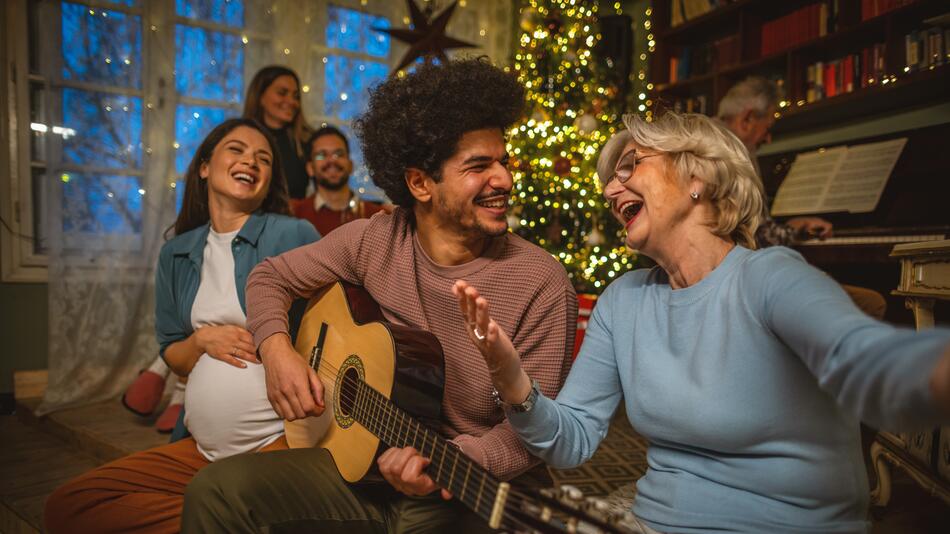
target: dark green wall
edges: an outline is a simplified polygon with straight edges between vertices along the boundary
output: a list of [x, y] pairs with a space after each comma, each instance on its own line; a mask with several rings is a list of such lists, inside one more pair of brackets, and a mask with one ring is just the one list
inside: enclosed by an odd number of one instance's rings
[[15, 370], [47, 369], [48, 345], [48, 317], [47, 283], [0, 283], [0, 355], [0, 393], [13, 393], [13, 374]]

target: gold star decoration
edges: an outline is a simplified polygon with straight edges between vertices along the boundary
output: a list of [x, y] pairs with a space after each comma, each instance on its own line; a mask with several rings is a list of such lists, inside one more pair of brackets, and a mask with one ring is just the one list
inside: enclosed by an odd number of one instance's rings
[[372, 28], [376, 31], [388, 34], [394, 38], [409, 45], [408, 49], [398, 65], [392, 72], [395, 73], [410, 65], [418, 58], [424, 58], [427, 63], [436, 58], [443, 62], [447, 61], [446, 50], [452, 48], [475, 47], [476, 45], [450, 37], [445, 34], [447, 24], [457, 4], [457, 0], [453, 2], [435, 18], [431, 20], [432, 8], [428, 6], [425, 13], [419, 9], [414, 0], [407, 0], [412, 24], [411, 28], [386, 29], [380, 28]]

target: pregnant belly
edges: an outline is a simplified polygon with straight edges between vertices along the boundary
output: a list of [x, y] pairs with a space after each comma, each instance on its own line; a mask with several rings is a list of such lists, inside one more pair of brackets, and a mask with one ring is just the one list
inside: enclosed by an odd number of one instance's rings
[[206, 355], [202, 355], [188, 377], [185, 401], [185, 424], [197, 442], [199, 449], [211, 460], [255, 450], [275, 439], [283, 430], [282, 421], [273, 410], [266, 396], [265, 376], [263, 366], [251, 363], [245, 368], [238, 368]]

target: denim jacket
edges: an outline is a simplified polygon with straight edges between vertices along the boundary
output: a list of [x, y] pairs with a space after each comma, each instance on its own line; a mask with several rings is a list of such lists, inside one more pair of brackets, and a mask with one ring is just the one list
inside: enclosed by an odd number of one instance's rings
[[[161, 250], [156, 271], [155, 320], [156, 335], [162, 358], [169, 345], [187, 338], [192, 334], [191, 311], [199, 287], [204, 251], [211, 224], [206, 224], [175, 237], [165, 243]], [[266, 258], [318, 240], [320, 236], [308, 221], [270, 213], [255, 213], [250, 216], [232, 242], [235, 270], [234, 274], [237, 294], [242, 309], [246, 314], [245, 299], [245, 287], [248, 275], [255, 266]], [[300, 302], [294, 307], [303, 309]]]

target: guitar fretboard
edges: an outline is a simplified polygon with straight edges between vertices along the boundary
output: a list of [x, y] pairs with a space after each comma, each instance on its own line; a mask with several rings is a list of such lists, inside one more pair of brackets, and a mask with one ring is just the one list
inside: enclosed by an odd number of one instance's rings
[[390, 400], [363, 381], [359, 381], [355, 388], [356, 393], [350, 416], [391, 447], [412, 447], [431, 460], [426, 470], [430, 477], [441, 487], [446, 489], [480, 516], [487, 520], [491, 520], [500, 483], [452, 444], [434, 432], [413, 419], [409, 414], [395, 406]]
[[[578, 508], [578, 504], [563, 502], [560, 498], [514, 488], [509, 483], [499, 481], [435, 431], [421, 424], [387, 397], [364, 381], [362, 363], [357, 355], [338, 348], [326, 366], [321, 364], [330, 325], [324, 318], [327, 311], [319, 307], [321, 300], [311, 306], [304, 318], [310, 328], [319, 328], [308, 355], [309, 366], [317, 372], [332, 398], [338, 428], [346, 429], [355, 421], [390, 447], [413, 447], [430, 461], [425, 471], [437, 483], [484, 520], [494, 529], [502, 527], [520, 532], [550, 533], [583, 532], [620, 533], [618, 529]], [[344, 290], [338, 284], [329, 292]], [[338, 356], [346, 357], [346, 361], [338, 362]], [[328, 443], [327, 447], [333, 455], [334, 448]], [[366, 472], [362, 466], [357, 478]], [[353, 313], [347, 306], [346, 314]], [[365, 438], [361, 431], [358, 436]]]

